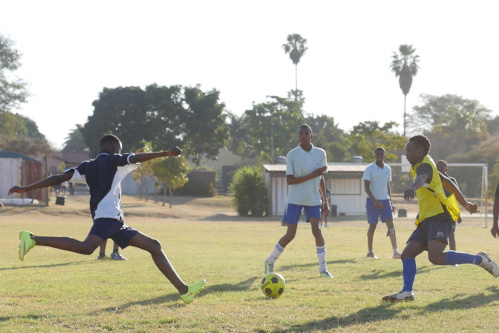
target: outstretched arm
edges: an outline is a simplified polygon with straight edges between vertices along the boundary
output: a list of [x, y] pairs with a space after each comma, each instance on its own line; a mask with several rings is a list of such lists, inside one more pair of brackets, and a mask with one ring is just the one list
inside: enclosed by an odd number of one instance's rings
[[450, 179], [441, 173], [439, 171], [439, 175], [441, 179], [442, 183], [442, 184], [450, 193], [454, 194], [459, 203], [469, 212], [472, 213], [477, 212], [477, 205], [471, 202], [467, 202], [460, 190]]
[[172, 156], [178, 156], [181, 154], [182, 150], [178, 147], [174, 147], [167, 151], [157, 152], [145, 153], [141, 153], [133, 155], [129, 158], [130, 163], [139, 163], [147, 161], [153, 159], [161, 157]]
[[74, 170], [72, 169], [65, 173], [57, 175], [50, 176], [46, 178], [35, 183], [31, 184], [27, 186], [14, 186], [9, 190], [8, 195], [10, 195], [13, 193], [23, 193], [37, 189], [43, 188], [51, 186], [58, 185], [65, 181], [69, 181], [73, 176]]

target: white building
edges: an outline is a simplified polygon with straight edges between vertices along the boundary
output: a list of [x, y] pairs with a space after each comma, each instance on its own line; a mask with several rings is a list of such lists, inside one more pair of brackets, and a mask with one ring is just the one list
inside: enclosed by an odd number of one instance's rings
[[[365, 215], [365, 204], [367, 195], [364, 189], [364, 184], [362, 178], [365, 168], [370, 164], [348, 163], [328, 163], [328, 173], [325, 175], [326, 187], [330, 192], [330, 200], [332, 215], [334, 216], [334, 208], [336, 208], [336, 214], [347, 215]], [[268, 165], [264, 165], [265, 171], [265, 180], [268, 188], [270, 212], [271, 215], [283, 215], [287, 200], [288, 187], [286, 179], [286, 165], [282, 164]]]

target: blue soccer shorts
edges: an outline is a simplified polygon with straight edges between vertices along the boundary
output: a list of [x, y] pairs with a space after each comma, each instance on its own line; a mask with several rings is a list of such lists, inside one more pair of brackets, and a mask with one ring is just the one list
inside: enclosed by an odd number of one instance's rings
[[321, 219], [321, 214], [320, 205], [314, 206], [306, 206], [302, 205], [288, 204], [284, 213], [283, 222], [289, 224], [293, 225], [297, 225], [301, 215], [302, 209], [306, 210], [305, 211], [307, 221], [313, 218]]
[[380, 217], [383, 223], [389, 220], [393, 220], [393, 217], [391, 201], [389, 199], [383, 200], [377, 200], [384, 206], [381, 210], [375, 206], [373, 201], [368, 197], [366, 201], [366, 208], [368, 223], [376, 225]]

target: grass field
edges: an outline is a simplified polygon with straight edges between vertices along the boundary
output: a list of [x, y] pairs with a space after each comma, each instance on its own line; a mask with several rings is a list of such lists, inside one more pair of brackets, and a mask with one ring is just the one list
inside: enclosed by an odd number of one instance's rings
[[[89, 257], [44, 247], [35, 247], [22, 263], [17, 257], [19, 230], [28, 230], [40, 235], [69, 236], [83, 240], [91, 226], [86, 199], [68, 199], [65, 206], [53, 206], [42, 208], [6, 208], [0, 215], [0, 332], [308, 332], [497, 332], [499, 324], [496, 320], [499, 302], [498, 280], [482, 269], [473, 265], [461, 265], [457, 267], [433, 266], [423, 253], [417, 260], [419, 270], [415, 284], [416, 301], [407, 303], [385, 304], [380, 300], [383, 295], [401, 290], [402, 285], [401, 262], [390, 258], [391, 251], [385, 227], [380, 225], [375, 236], [375, 251], [380, 260], [366, 259], [366, 225], [364, 221], [335, 221], [323, 232], [326, 239], [328, 268], [336, 277], [330, 280], [319, 277], [313, 238], [307, 224], [301, 222], [296, 239], [288, 246], [276, 265], [276, 271], [285, 277], [288, 286], [280, 299], [266, 299], [259, 288], [263, 272], [263, 263], [285, 230], [276, 219], [239, 218], [231, 209], [227, 198], [185, 200], [170, 209], [151, 202], [124, 197], [128, 224], [161, 241], [165, 252], [185, 282], [192, 283], [204, 278], [208, 285], [190, 305], [184, 305], [176, 291], [156, 268], [148, 254], [138, 249], [128, 248], [121, 252], [130, 260], [123, 262], [96, 260], [97, 251]], [[484, 250], [499, 260], [499, 245], [478, 222], [468, 218], [458, 228], [456, 235], [458, 250], [473, 253]], [[412, 219], [395, 219], [400, 249], [414, 228]]]

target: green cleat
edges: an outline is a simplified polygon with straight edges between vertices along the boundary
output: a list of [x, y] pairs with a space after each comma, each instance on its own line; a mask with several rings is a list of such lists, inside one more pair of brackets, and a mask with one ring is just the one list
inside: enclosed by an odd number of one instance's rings
[[203, 279], [203, 280], [189, 286], [188, 285], [188, 289], [186, 293], [180, 296], [182, 300], [183, 300], [185, 304], [188, 304], [193, 301], [195, 296], [205, 287], [205, 282], [207, 281]]
[[21, 231], [19, 235], [20, 242], [19, 249], [19, 258], [22, 262], [23, 261], [26, 255], [32, 248], [36, 246], [36, 245], [35, 241], [31, 238], [31, 233], [27, 231]]

